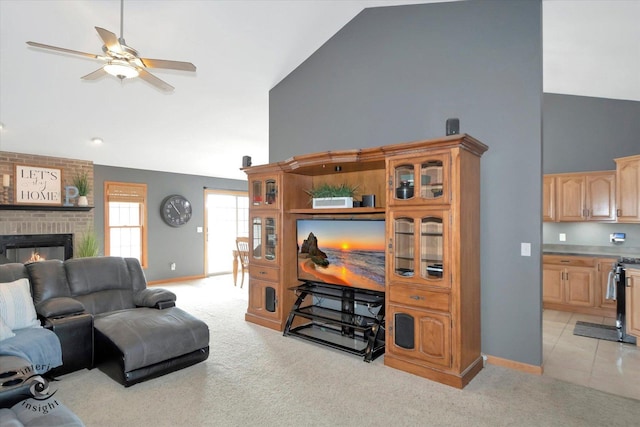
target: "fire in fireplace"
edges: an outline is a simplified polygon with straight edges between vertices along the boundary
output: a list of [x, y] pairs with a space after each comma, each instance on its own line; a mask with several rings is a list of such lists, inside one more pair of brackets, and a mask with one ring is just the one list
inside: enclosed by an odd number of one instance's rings
[[26, 263], [39, 261], [47, 259], [55, 259], [66, 260], [73, 256], [73, 234], [42, 234], [40, 235], [4, 235], [0, 236], [0, 263]]

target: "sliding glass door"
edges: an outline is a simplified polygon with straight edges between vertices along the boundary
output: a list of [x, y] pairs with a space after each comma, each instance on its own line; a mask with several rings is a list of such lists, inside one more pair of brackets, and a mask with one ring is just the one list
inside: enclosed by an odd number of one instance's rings
[[206, 244], [206, 258], [205, 262], [207, 275], [227, 274], [232, 272], [233, 266], [233, 252], [235, 248], [236, 237], [248, 237], [248, 194], [244, 192], [236, 192], [209, 190], [205, 190]]

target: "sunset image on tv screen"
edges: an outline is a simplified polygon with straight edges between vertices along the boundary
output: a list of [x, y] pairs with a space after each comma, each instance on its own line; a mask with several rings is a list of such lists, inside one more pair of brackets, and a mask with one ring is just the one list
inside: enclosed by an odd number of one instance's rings
[[298, 269], [298, 278], [301, 280], [334, 284], [374, 290], [384, 290], [385, 270], [385, 221], [371, 220], [328, 220], [308, 219], [297, 221]]

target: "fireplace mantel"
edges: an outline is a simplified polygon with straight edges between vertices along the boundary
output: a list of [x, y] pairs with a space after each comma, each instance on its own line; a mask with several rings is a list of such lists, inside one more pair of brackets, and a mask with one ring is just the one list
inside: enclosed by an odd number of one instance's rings
[[70, 211], [87, 212], [94, 208], [93, 206], [66, 206], [58, 205], [54, 206], [42, 205], [0, 205], [0, 210], [16, 210], [35, 211], [33, 210], [42, 211]]

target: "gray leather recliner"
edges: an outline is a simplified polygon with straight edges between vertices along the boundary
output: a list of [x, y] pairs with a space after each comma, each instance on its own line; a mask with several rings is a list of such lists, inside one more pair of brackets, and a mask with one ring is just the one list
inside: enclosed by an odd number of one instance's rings
[[[70, 259], [66, 261], [52, 260], [33, 263], [27, 265], [31, 281], [34, 301], [38, 314], [45, 319], [67, 318], [71, 316], [89, 313], [93, 318], [93, 341], [92, 346], [95, 365], [121, 383], [127, 386], [177, 370], [205, 360], [209, 353], [209, 330], [205, 323], [175, 306], [176, 295], [166, 290], [148, 287], [138, 259], [115, 257], [88, 258]], [[64, 353], [66, 340], [67, 346], [88, 344], [73, 341], [73, 327], [68, 340], [62, 339]]]

